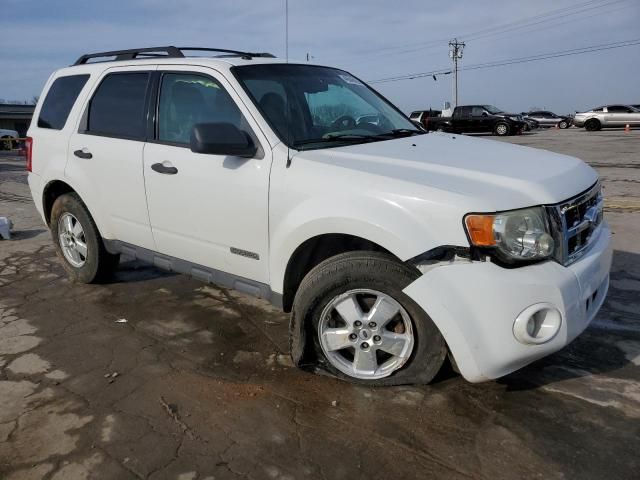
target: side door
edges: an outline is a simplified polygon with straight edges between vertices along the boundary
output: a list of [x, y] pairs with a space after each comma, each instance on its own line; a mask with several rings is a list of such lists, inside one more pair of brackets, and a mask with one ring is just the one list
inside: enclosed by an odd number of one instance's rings
[[637, 121], [640, 114], [635, 113], [634, 109], [628, 106], [619, 105], [617, 106], [612, 106], [608, 107], [608, 111], [611, 116], [611, 125], [624, 126], [627, 124], [633, 124], [634, 120]]
[[472, 121], [471, 116], [471, 107], [457, 107], [454, 111], [452, 119], [452, 123], [454, 127], [457, 132], [468, 132], [473, 131], [471, 125]]
[[551, 127], [555, 127], [561, 120], [561, 118], [552, 112], [546, 111], [547, 112], [543, 112], [545, 117], [545, 125]]
[[[155, 103], [154, 138], [149, 140], [144, 149], [144, 172], [150, 221], [157, 250], [161, 253], [216, 270], [268, 284], [268, 201], [271, 152], [265, 137], [238, 94], [221, 74], [209, 68], [174, 66], [158, 67]], [[202, 123], [215, 124], [223, 123], [232, 124], [250, 136], [259, 149], [254, 158], [241, 158], [236, 156], [193, 153], [190, 148], [190, 138], [194, 125]]]
[[475, 106], [471, 108], [471, 118], [469, 127], [470, 127], [468, 131], [479, 132], [486, 132], [492, 130], [492, 121], [490, 117], [483, 107], [479, 106]]
[[541, 111], [536, 111], [538, 112], [534, 112], [529, 116], [531, 117], [535, 120], [539, 122], [540, 126], [544, 126], [545, 127], [549, 126], [550, 122], [550, 118], [548, 116], [547, 112]]
[[148, 216], [142, 163], [146, 134], [147, 111], [152, 71], [147, 67], [123, 67], [108, 69], [97, 79], [97, 86], [87, 100], [78, 128], [73, 132], [69, 140], [68, 157], [65, 173], [72, 183], [83, 189], [86, 196], [91, 199], [90, 207], [105, 231], [100, 232], [107, 238], [115, 239], [150, 249], [155, 249]]
[[625, 110], [621, 107], [617, 106], [609, 106], [605, 107], [604, 120], [603, 124], [610, 126], [624, 126], [624, 114]]

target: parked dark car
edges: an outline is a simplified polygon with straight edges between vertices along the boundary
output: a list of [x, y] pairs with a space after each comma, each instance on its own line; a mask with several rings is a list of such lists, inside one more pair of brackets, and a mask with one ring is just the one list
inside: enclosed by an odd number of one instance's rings
[[439, 118], [442, 114], [442, 110], [438, 110], [428, 109], [430, 110], [413, 111], [410, 115], [410, 120], [415, 124], [429, 130], [429, 125], [430, 119], [435, 118]]
[[507, 113], [491, 105], [468, 105], [455, 107], [452, 117], [442, 117], [430, 118], [428, 125], [429, 130], [440, 130], [453, 133], [480, 133], [487, 132], [495, 135], [502, 136], [510, 135], [519, 133], [525, 129], [525, 123], [522, 116], [518, 114]]
[[557, 126], [562, 129], [568, 128], [571, 124], [571, 117], [563, 116], [558, 115], [550, 111], [532, 111], [527, 113], [523, 113], [524, 119], [532, 119], [538, 122], [541, 127], [553, 127]]

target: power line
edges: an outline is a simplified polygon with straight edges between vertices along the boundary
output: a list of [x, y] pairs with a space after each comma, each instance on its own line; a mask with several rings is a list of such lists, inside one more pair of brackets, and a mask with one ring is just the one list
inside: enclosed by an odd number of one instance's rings
[[[496, 31], [491, 31], [484, 33], [477, 32], [474, 34], [462, 37], [468, 41], [483, 38], [490, 36], [497, 35], [545, 23], [551, 21], [555, 21], [566, 17], [575, 15], [589, 11], [606, 7], [614, 4], [629, 1], [627, 0], [614, 0], [605, 3], [580, 9], [555, 16], [551, 19], [548, 18], [532, 17], [523, 25], [514, 25], [500, 28]], [[530, 20], [537, 20], [538, 21], [532, 21]]]
[[[640, 45], [640, 38], [635, 39], [577, 48], [555, 52], [551, 52], [524, 57], [494, 61], [469, 65], [459, 68], [466, 71], [498, 67], [509, 65], [536, 61], [595, 52], [638, 45]], [[384, 83], [419, 78], [446, 73], [448, 69], [444, 68], [432, 71], [408, 74], [392, 77], [387, 77], [367, 82], [371, 84], [380, 83]]]
[[[458, 36], [466, 41], [483, 39], [492, 36], [513, 33], [518, 33], [519, 29], [523, 29], [577, 15], [593, 10], [600, 9], [618, 3], [626, 2], [630, 0], [612, 0], [601, 3], [597, 0], [591, 0], [585, 2], [553, 10], [536, 15], [519, 19]], [[377, 58], [392, 55], [399, 55], [439, 47], [449, 38], [442, 38], [429, 41], [405, 44], [382, 48], [371, 54], [358, 55], [360, 59]], [[551, 25], [545, 25], [528, 31], [547, 28]], [[592, 17], [592, 15], [572, 20], [580, 20]], [[351, 63], [361, 63], [357, 60]]]

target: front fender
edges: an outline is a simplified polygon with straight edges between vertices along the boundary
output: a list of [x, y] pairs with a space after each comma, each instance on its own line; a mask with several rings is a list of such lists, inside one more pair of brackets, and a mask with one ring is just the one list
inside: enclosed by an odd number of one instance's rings
[[298, 247], [306, 241], [314, 237], [325, 234], [346, 234], [362, 238], [377, 244], [404, 261], [439, 245], [437, 241], [427, 229], [420, 228], [421, 222], [406, 209], [393, 202], [369, 197], [347, 198], [340, 196], [325, 196], [321, 198], [313, 197], [292, 209], [280, 220], [272, 223], [273, 228], [271, 238], [272, 249], [270, 257], [271, 289], [282, 294], [286, 268], [290, 258]]

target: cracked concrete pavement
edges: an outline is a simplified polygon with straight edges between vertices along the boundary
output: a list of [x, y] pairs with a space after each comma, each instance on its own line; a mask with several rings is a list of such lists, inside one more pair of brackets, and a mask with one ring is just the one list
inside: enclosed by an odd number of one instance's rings
[[608, 201], [607, 217], [615, 232], [612, 280], [608, 300], [592, 326], [567, 348], [520, 371], [493, 382], [473, 386], [447, 370], [431, 385], [372, 389], [351, 385], [323, 376], [315, 376], [292, 368], [287, 349], [287, 316], [259, 300], [124, 259], [116, 278], [106, 285], [81, 285], [70, 283], [55, 256], [48, 231], [37, 214], [29, 194], [22, 158], [0, 155], [0, 214], [14, 220], [14, 239], [0, 243], [0, 479], [214, 479], [469, 478], [638, 478], [640, 467], [640, 251], [640, 212], [631, 206], [640, 204], [640, 133], [568, 131], [549, 130], [508, 140], [577, 155], [594, 164], [604, 179]]

